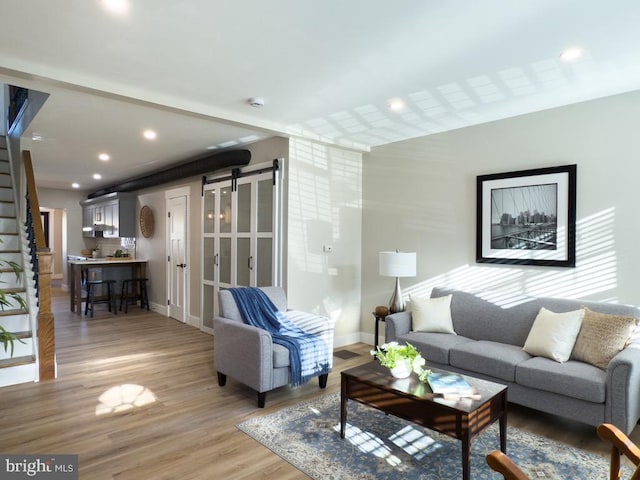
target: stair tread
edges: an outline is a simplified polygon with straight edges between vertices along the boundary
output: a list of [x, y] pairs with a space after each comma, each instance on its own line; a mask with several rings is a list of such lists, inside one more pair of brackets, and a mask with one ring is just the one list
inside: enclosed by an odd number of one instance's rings
[[33, 355], [26, 355], [28, 356], [15, 357], [3, 359], [0, 359], [0, 368], [5, 368], [33, 363], [35, 363], [35, 359]]
[[5, 310], [0, 309], [0, 317], [6, 316], [21, 315], [25, 315], [29, 313], [28, 310], [27, 310], [20, 308], [18, 309], [3, 309]]
[[[1, 289], [3, 290], [7, 293], [22, 293], [26, 292], [26, 289], [22, 287], [15, 287], [13, 288], [5, 288]], [[13, 272], [13, 270], [9, 269], [10, 272]]]

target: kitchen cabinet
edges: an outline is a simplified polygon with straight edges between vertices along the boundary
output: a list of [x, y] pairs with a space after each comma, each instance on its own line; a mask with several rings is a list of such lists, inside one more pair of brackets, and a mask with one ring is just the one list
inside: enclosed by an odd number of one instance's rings
[[102, 237], [106, 238], [129, 237], [135, 237], [136, 233], [136, 198], [135, 194], [119, 192], [115, 192], [101, 197], [85, 200], [80, 202], [83, 209], [83, 235], [89, 237]]
[[119, 201], [111, 201], [102, 205], [102, 214], [104, 218], [104, 222], [103, 235], [105, 238], [118, 237], [119, 235], [118, 227], [119, 219], [117, 212], [119, 205]]
[[88, 205], [83, 207], [82, 211], [83, 215], [83, 220], [82, 224], [83, 228], [83, 236], [88, 237], [94, 237], [94, 224], [95, 206]]

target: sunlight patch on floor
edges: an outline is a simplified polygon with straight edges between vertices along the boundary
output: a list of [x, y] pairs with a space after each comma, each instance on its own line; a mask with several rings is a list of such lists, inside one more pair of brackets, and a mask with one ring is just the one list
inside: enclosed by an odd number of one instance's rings
[[420, 459], [425, 457], [427, 453], [436, 446], [436, 442], [431, 438], [411, 426], [407, 426], [390, 437], [389, 440], [414, 458]]
[[139, 385], [131, 384], [123, 384], [111, 388], [106, 391], [99, 397], [99, 401], [95, 411], [97, 416], [108, 414], [117, 413], [137, 408], [154, 403], [157, 399], [154, 393], [147, 388]]
[[[370, 454], [383, 459], [389, 464], [396, 467], [402, 463], [402, 459], [392, 453], [391, 447], [387, 445], [386, 441], [371, 433], [347, 423], [345, 431], [345, 439], [365, 454]], [[412, 457], [417, 460], [422, 459], [437, 449], [441, 447], [436, 441], [417, 429], [411, 426], [407, 426], [387, 438], [392, 443]], [[335, 425], [334, 430], [340, 432], [340, 425]]]

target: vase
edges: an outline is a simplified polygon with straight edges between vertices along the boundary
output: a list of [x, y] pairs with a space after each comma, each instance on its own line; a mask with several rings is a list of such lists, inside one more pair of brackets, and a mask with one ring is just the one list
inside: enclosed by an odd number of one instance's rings
[[391, 375], [395, 378], [406, 378], [410, 375], [412, 371], [411, 364], [410, 360], [406, 359], [405, 360], [397, 361], [396, 366], [390, 369]]

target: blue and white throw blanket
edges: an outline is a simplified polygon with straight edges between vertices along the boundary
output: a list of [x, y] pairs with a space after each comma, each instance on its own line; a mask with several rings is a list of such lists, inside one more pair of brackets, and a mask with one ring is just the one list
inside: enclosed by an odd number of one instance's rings
[[288, 349], [290, 357], [291, 379], [291, 386], [303, 385], [313, 377], [328, 373], [330, 369], [330, 357], [332, 353], [323, 339], [318, 336], [306, 332], [292, 322], [281, 312], [277, 308], [265, 293], [257, 288], [231, 288], [230, 291], [238, 307], [240, 313], [245, 323], [268, 331], [271, 335], [274, 343], [284, 346]]

